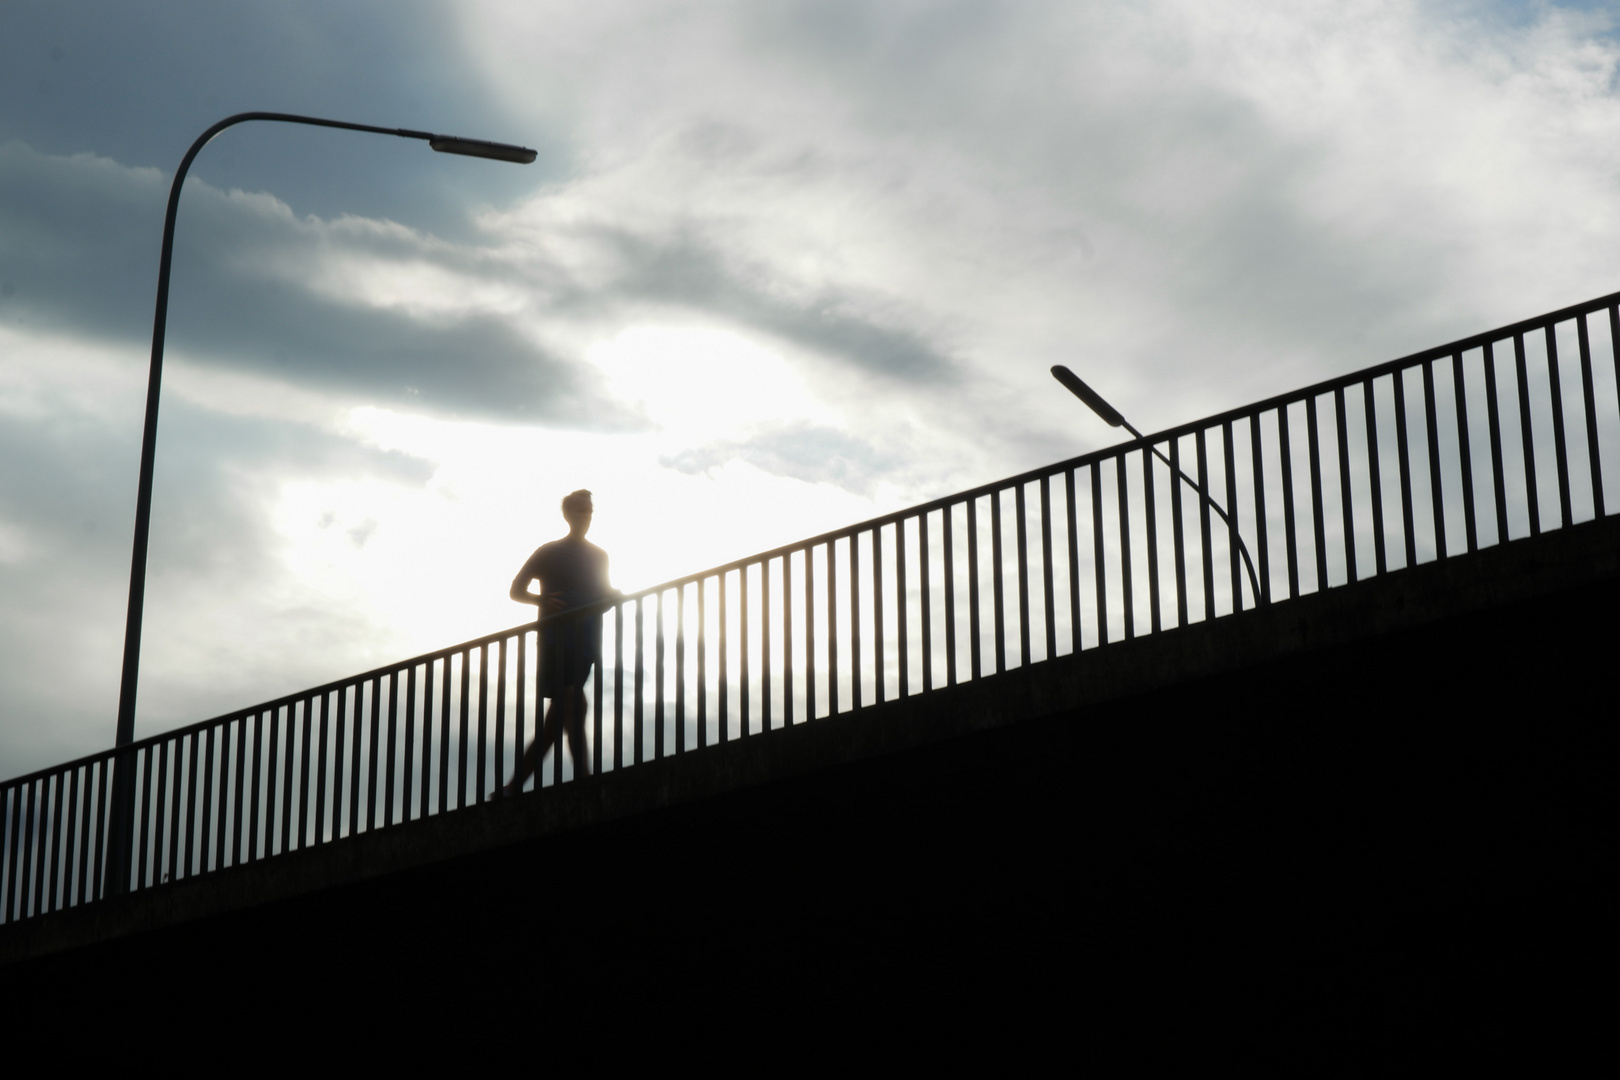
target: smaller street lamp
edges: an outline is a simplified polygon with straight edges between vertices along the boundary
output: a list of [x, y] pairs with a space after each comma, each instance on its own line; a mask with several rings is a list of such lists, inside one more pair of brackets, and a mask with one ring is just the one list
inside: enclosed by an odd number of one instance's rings
[[[1053, 377], [1083, 402], [1106, 423], [1113, 427], [1123, 427], [1139, 441], [1145, 441], [1145, 437], [1101, 396], [1064, 365], [1054, 365], [1050, 370]], [[1201, 485], [1184, 471], [1171, 463], [1169, 458], [1155, 445], [1147, 444], [1147, 448], [1197, 491], [1200, 496], [1227, 524], [1237, 542], [1256, 603], [1260, 602], [1261, 592], [1249, 552], [1237, 528], [1223, 508], [1211, 498]], [[1240, 598], [1236, 598], [1234, 608], [1241, 607]]]

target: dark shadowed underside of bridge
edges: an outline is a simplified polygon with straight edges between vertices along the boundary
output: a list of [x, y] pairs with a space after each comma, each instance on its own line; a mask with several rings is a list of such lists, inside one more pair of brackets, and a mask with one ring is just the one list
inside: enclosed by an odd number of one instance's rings
[[[1424, 1042], [1441, 1057], [1521, 1038], [1569, 1048], [1595, 1031], [1614, 897], [1606, 882], [1620, 592], [1620, 522], [1608, 516], [1620, 455], [1612, 365], [1620, 311], [1609, 297], [639, 594], [606, 610], [607, 672], [595, 688], [597, 776], [484, 802], [520, 742], [535, 631], [522, 629], [138, 744], [129, 804], [139, 824], [119, 863], [112, 754], [9, 782], [0, 980], [11, 1015], [66, 1009], [85, 996], [208, 1013], [329, 1007], [406, 1017], [475, 1006], [600, 1031], [660, 1018], [683, 1024], [1020, 1020], [1006, 1038], [1065, 1039], [1124, 1061], [1170, 1047], [1274, 1050], [1282, 1034], [1326, 1060], [1373, 1062], [1398, 1043]], [[1232, 513], [1214, 524], [1184, 467]]]

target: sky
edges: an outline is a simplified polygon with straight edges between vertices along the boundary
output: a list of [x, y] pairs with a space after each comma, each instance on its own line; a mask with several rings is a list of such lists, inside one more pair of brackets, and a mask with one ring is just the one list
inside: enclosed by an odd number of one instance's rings
[[621, 589], [640, 587], [1118, 441], [1047, 375], [1068, 364], [1148, 432], [1620, 288], [1620, 7], [1610, 4], [1259, 0], [1244, 3], [847, 0], [187, 3], [0, 0], [0, 777], [104, 749], [113, 739], [151, 321], [165, 196], [186, 146], [217, 119], [244, 110], [282, 111], [524, 144], [539, 153], [527, 167], [433, 153], [420, 142], [262, 122], [232, 127], [201, 151], [179, 211], [158, 449], [137, 735], [154, 733], [523, 621], [506, 588], [530, 550], [564, 531], [557, 501], [576, 487], [596, 492], [595, 529]]

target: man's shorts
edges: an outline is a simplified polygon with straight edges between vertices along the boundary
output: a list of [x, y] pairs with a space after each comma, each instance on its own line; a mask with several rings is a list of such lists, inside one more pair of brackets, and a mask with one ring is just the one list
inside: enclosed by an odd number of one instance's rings
[[599, 661], [600, 647], [600, 634], [599, 623], [593, 627], [594, 620], [584, 620], [584, 625], [577, 627], [560, 627], [550, 631], [543, 643], [540, 678], [540, 693], [543, 698], [554, 698], [570, 687], [582, 688], [590, 676], [593, 666]]

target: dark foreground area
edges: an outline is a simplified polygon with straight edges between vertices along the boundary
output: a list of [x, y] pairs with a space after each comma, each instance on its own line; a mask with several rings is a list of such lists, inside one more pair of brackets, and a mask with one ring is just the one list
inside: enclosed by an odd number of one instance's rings
[[488, 1021], [488, 1039], [606, 1040], [605, 1061], [653, 1029], [781, 1037], [787, 1056], [873, 1031], [940, 1052], [963, 1040], [1061, 1046], [1076, 1057], [1131, 1063], [1161, 1057], [1296, 1059], [1352, 1069], [1395, 1058], [1444, 1061], [1514, 1052], [1544, 1063], [1592, 1050], [1606, 1015], [1615, 901], [1609, 876], [1619, 582], [1602, 572], [1583, 585], [1130, 696], [337, 888], [0, 968], [6, 1014], [17, 1023], [117, 1001], [130, 1017], [276, 1025], [381, 1024], [421, 1040], [465, 1037], [467, 1020]]

